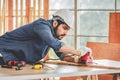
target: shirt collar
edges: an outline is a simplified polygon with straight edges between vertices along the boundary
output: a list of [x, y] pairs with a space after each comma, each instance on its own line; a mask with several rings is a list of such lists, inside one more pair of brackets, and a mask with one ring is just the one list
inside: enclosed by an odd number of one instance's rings
[[52, 24], [52, 20], [50, 19], [51, 20], [47, 20], [50, 24], [50, 28], [52, 33], [55, 38], [57, 38], [56, 33], [55, 35], [55, 31]]

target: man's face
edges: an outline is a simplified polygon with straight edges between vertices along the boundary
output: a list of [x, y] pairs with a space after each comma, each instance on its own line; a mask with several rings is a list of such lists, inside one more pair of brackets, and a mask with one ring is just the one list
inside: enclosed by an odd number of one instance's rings
[[57, 28], [55, 32], [56, 32], [56, 35], [59, 40], [63, 39], [67, 34], [70, 29], [70, 27], [65, 24], [60, 24]]

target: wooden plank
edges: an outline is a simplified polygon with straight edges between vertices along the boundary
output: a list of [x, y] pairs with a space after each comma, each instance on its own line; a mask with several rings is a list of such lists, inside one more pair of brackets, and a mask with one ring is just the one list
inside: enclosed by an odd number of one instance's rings
[[3, 0], [3, 27], [4, 31], [2, 32], [6, 32], [7, 31], [6, 20], [6, 14], [7, 4], [7, 0]]
[[37, 19], [36, 18], [36, 0], [34, 0], [33, 5], [33, 20]]
[[20, 0], [20, 10], [21, 8], [20, 12], [21, 16], [20, 14], [21, 21], [21, 25], [23, 25], [23, 5], [22, 7], [23, 3], [23, 0]]
[[[47, 69], [43, 68], [42, 70], [38, 70], [32, 69], [33, 66], [32, 65], [28, 65], [28, 63], [24, 68], [23, 66], [23, 70], [20, 70], [16, 71], [15, 68], [9, 69], [11, 68], [1, 68], [0, 66], [0, 72], [10, 75], [20, 75], [18, 76], [22, 75], [20, 76], [25, 75], [23, 76], [28, 75], [34, 74], [35, 76], [35, 74], [44, 75], [45, 73], [49, 75], [50, 72], [54, 72], [52, 74], [56, 72], [61, 73], [61, 72], [66, 73], [78, 72], [77, 73], [80, 71], [82, 73], [81, 71], [86, 71], [90, 73], [91, 71], [91, 75], [93, 70], [99, 71], [98, 70], [98, 69], [103, 70], [105, 70], [105, 68], [104, 69], [102, 68], [95, 69], [98, 67], [81, 66], [75, 66], [71, 65], [73, 66], [67, 64], [66, 66], [66, 64], [60, 65], [61, 64], [57, 64], [51, 63], [53, 64], [44, 64], [52, 68], [55, 68], [53, 69]], [[111, 69], [106, 69], [108, 71], [113, 70], [117, 70], [119, 69], [113, 68], [109, 68]], [[68, 71], [63, 71], [64, 70], [72, 70], [70, 72]], [[67, 67], [68, 67], [68, 69], [64, 68]], [[118, 70], [120, 71], [120, 69]], [[59, 70], [63, 70], [61, 71]], [[47, 72], [49, 73], [46, 73]]]
[[6, 0], [3, 0], [3, 4], [2, 11], [2, 15], [3, 19], [2, 17], [3, 21], [3, 32], [5, 32], [5, 28], [6, 26], [5, 21], [5, 17], [6, 9], [5, 11], [6, 5]]
[[30, 13], [30, 0], [26, 0], [26, 17], [27, 19], [26, 18], [27, 22], [28, 24], [30, 20], [30, 15], [29, 17]]
[[79, 66], [89, 67], [100, 68], [114, 69], [120, 69], [120, 61], [109, 60], [107, 59], [104, 59], [100, 60], [94, 60], [93, 63], [83, 64], [71, 62], [61, 61], [46, 61], [46, 63], [52, 64], [65, 65]]
[[1, 0], [0, 3], [0, 27], [1, 25], [0, 30], [0, 36], [2, 33], [2, 13], [1, 6], [2, 8], [1, 4]]
[[109, 25], [110, 23], [109, 28], [109, 42], [112, 43], [120, 43], [120, 12], [118, 12], [112, 13], [114, 12], [110, 13], [110, 20]]
[[92, 50], [94, 60], [95, 59], [107, 59], [120, 61], [120, 44], [114, 43], [109, 43], [95, 42], [87, 42], [87, 47], [91, 48]]
[[33, 20], [33, 9], [34, 8], [30, 7], [30, 13], [29, 18], [29, 22], [32, 22]]
[[49, 0], [44, 0], [44, 18], [47, 19], [49, 18]]
[[13, 0], [8, 0], [8, 29], [10, 32], [13, 28]]
[[16, 0], [16, 29], [18, 26], [18, 0]]
[[41, 0], [38, 0], [38, 18], [42, 17], [41, 16], [41, 6], [42, 8], [41, 4]]
[[87, 79], [83, 79], [83, 77], [79, 76], [71, 76], [73, 77], [70, 76], [68, 77], [60, 77], [60, 79], [58, 80], [89, 80]]
[[3, 16], [4, 11], [3, 13], [4, 3], [1, 2], [1, 5], [2, 3], [3, 5], [2, 4], [1, 7], [1, 34], [3, 34], [3, 27], [4, 15]]
[[117, 69], [118, 70], [114, 69], [109, 69], [95, 68], [80, 66], [75, 66], [63, 65], [49, 64], [45, 64], [56, 69], [52, 70], [46, 70], [48, 69], [36, 70], [32, 69], [32, 66], [30, 65], [25, 65], [27, 66], [23, 67], [23, 70], [19, 70], [17, 71], [14, 69], [12, 69], [0, 68], [0, 73], [5, 74], [1, 76], [0, 75], [0, 79], [3, 80], [7, 80], [9, 78], [13, 80], [16, 80], [20, 78], [23, 79], [29, 79], [27, 80], [32, 79], [34, 80], [35, 79], [54, 77], [62, 77], [77, 76], [83, 76], [90, 75], [99, 74], [97, 75], [102, 74], [107, 74], [118, 73], [120, 72], [120, 68], [119, 70]]
[[[119, 55], [120, 51], [120, 44], [116, 43], [110, 43], [96, 42], [87, 42], [87, 47], [90, 47], [92, 50], [94, 60], [95, 59], [109, 59], [113, 60], [120, 61], [120, 53]], [[114, 77], [111, 75], [99, 75], [99, 79], [103, 80], [105, 76], [107, 79], [110, 79]], [[108, 64], [112, 65], [112, 61], [111, 63]], [[101, 62], [104, 63], [104, 62], [105, 61]]]

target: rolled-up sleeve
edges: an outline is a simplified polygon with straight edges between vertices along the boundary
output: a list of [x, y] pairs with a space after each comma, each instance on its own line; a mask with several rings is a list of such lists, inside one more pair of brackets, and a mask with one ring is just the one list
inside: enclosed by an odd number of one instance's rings
[[65, 56], [65, 54], [60, 52], [56, 52], [55, 50], [56, 55], [61, 59], [59, 60], [63, 60]]
[[59, 50], [64, 44], [64, 43], [60, 41], [56, 38], [54, 37], [52, 31], [51, 33], [51, 29], [50, 26], [45, 23], [40, 22], [40, 23], [35, 24], [33, 29], [34, 29], [35, 34], [43, 41], [49, 46], [55, 50], [55, 51], [59, 51]]

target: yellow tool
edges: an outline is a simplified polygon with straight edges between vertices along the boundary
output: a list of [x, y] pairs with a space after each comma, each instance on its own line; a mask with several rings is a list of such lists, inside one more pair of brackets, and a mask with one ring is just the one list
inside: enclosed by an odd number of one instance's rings
[[45, 69], [54, 70], [54, 68], [50, 67], [47, 65], [46, 65], [42, 62], [37, 62], [33, 65], [32, 69], [38, 70]]
[[31, 68], [37, 70], [38, 70], [42, 69], [43, 65], [41, 64], [36, 64]]

